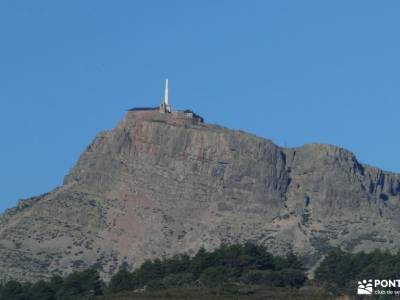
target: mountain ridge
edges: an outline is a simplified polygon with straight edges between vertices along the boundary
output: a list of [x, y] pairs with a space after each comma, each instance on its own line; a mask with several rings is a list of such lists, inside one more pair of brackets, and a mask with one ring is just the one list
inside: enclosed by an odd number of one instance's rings
[[184, 252], [193, 254], [203, 245], [210, 250], [222, 243], [252, 241], [266, 245], [273, 253], [293, 251], [302, 256], [307, 266], [311, 267], [332, 247], [340, 246], [348, 251], [370, 250], [377, 248], [397, 250], [400, 242], [400, 175], [359, 163], [351, 151], [331, 145], [314, 143], [292, 148], [279, 147], [270, 140], [242, 131], [205, 123], [183, 115], [162, 114], [157, 111], [129, 111], [126, 116], [114, 129], [100, 132], [82, 154], [75, 165], [65, 177], [63, 185], [48, 193], [19, 202], [18, 206], [0, 215], [0, 255], [4, 258], [0, 263], [0, 277], [4, 279], [35, 280], [54, 274], [64, 274], [93, 265], [99, 268], [106, 279], [123, 263], [133, 269], [145, 259]]

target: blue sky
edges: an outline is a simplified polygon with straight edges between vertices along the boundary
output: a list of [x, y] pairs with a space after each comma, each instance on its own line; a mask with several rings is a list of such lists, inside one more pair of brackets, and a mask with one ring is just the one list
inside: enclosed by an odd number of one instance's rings
[[399, 113], [400, 109], [400, 58], [399, 17], [400, 1], [225, 1], [221, 0], [205, 1], [99, 1], [28, 1], [2, 0], [0, 7], [0, 210], [13, 206], [17, 200], [46, 192], [61, 184], [63, 177], [75, 163], [81, 153], [99, 131], [113, 128], [129, 107], [158, 105], [162, 97], [164, 77], [170, 80], [170, 98], [174, 107], [180, 109], [190, 108], [203, 116], [209, 122], [247, 131], [272, 140], [279, 145], [296, 146], [313, 142], [335, 144], [353, 151], [362, 162], [400, 173]]

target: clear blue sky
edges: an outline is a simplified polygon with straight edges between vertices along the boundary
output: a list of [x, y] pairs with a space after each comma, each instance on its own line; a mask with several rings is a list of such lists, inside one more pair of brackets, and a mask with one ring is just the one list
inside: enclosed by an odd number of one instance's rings
[[192, 108], [209, 122], [247, 131], [271, 139], [279, 145], [296, 146], [313, 142], [335, 144], [353, 151], [361, 161], [388, 170], [400, 172], [399, 112], [400, 108], [400, 1], [235, 1], [231, 0], [189, 1], [98, 1], [26, 1], [2, 0], [0, 7], [0, 210], [15, 205], [17, 199], [33, 196], [50, 190], [62, 183], [62, 179], [97, 132], [112, 128], [125, 113], [126, 109], [137, 106], [156, 106], [162, 98], [164, 77], [170, 79], [171, 100], [174, 107], [179, 109]]

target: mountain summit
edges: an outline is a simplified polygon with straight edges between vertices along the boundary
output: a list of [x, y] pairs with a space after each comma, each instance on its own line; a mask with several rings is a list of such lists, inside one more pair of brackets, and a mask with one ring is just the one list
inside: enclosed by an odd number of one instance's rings
[[270, 251], [277, 253], [292, 251], [301, 255], [308, 266], [313, 266], [331, 247], [340, 246], [347, 251], [370, 250], [375, 248], [397, 250], [400, 243], [400, 176], [361, 164], [351, 152], [333, 146], [313, 144], [295, 148], [282, 148], [265, 139], [246, 133], [204, 123], [202, 118], [190, 111], [168, 112], [155, 109], [132, 109], [114, 130], [99, 133], [83, 153], [64, 181], [63, 185], [50, 193], [19, 202], [18, 207], [10, 209], [0, 216], [0, 275], [2, 279], [37, 280], [55, 274], [63, 274], [93, 265], [98, 266], [106, 280], [123, 262], [133, 269], [146, 259], [186, 252], [193, 254], [203, 245], [210, 250], [223, 243], [251, 241], [266, 245]]

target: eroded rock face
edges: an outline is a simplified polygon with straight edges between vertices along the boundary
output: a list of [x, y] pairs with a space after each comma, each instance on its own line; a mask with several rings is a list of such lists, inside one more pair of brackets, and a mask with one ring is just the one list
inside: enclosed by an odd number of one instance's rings
[[17, 208], [10, 209], [0, 217], [0, 277], [35, 281], [55, 273], [62, 274], [93, 265], [99, 265], [106, 280], [124, 261], [133, 269], [145, 259], [184, 252], [194, 253], [203, 245], [210, 250], [223, 242], [240, 242], [251, 240], [268, 246], [275, 253], [293, 251], [302, 255], [309, 266], [313, 266], [330, 247], [341, 246], [348, 251], [369, 250], [376, 248], [395, 250], [400, 246], [400, 176], [382, 171], [359, 163], [351, 152], [332, 146], [314, 144], [292, 149], [279, 148], [270, 141], [249, 134], [155, 112], [128, 112], [125, 119], [113, 130], [100, 133], [82, 155], [76, 165], [66, 177], [63, 186], [45, 195], [20, 202]]

